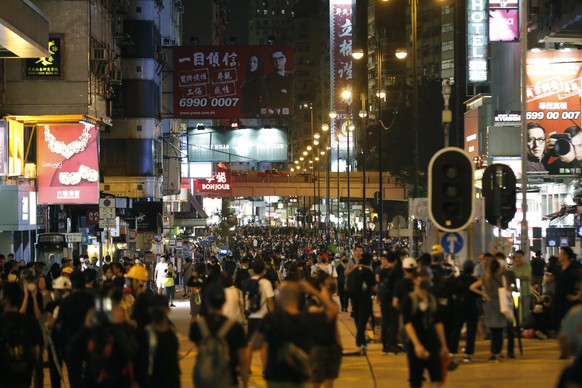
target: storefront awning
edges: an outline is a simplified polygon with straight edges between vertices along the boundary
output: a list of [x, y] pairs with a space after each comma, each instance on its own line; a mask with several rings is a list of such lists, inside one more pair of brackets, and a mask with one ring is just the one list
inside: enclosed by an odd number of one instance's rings
[[11, 0], [9, 6], [0, 7], [0, 58], [36, 58], [49, 56], [48, 46], [49, 34], [49, 19], [31, 1], [25, 0]]

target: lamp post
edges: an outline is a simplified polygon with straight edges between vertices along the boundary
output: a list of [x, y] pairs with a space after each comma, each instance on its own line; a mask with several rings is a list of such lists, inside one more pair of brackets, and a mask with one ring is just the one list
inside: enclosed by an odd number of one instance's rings
[[366, 117], [367, 117], [365, 92], [361, 94], [362, 106], [362, 110], [360, 110], [359, 115], [362, 119], [363, 136], [362, 159], [363, 180], [362, 195], [362, 234], [365, 238], [367, 229], [366, 220], [366, 184], [367, 186], [366, 177], [366, 155], [365, 155], [367, 148], [366, 146], [367, 142], [366, 137], [367, 139]]
[[[350, 149], [350, 138], [354, 128], [350, 121], [351, 111], [350, 113], [351, 96], [352, 98], [351, 90], [346, 89], [342, 91], [342, 97], [346, 102], [346, 126], [347, 150], [346, 161], [347, 183], [347, 226], [348, 246], [350, 245], [351, 235], [351, 197], [350, 172], [351, 168]], [[339, 140], [338, 143], [339, 146]]]
[[[340, 151], [339, 142], [338, 132], [336, 130], [337, 165], [337, 216], [336, 235], [337, 243], [339, 246], [340, 234], [339, 230], [340, 226], [340, 179], [339, 162], [340, 158], [339, 151]], [[329, 116], [332, 121], [338, 116], [336, 111], [329, 112]], [[330, 136], [331, 139], [331, 133]]]
[[328, 124], [322, 124], [322, 132], [328, 133], [327, 140], [327, 145], [326, 150], [327, 154], [326, 167], [327, 168], [326, 175], [326, 239], [329, 244], [329, 228], [331, 211], [330, 196], [330, 184], [331, 162], [331, 134], [329, 131], [330, 128]]
[[412, 101], [413, 107], [413, 116], [412, 120], [413, 127], [414, 157], [415, 173], [414, 198], [418, 198], [419, 174], [419, 155], [418, 132], [418, 102], [417, 57], [417, 5], [418, 0], [409, 0], [411, 7], [412, 44], [412, 63], [413, 85], [413, 97]]
[[[377, 99], [377, 124], [378, 136], [377, 140], [378, 146], [378, 168], [379, 190], [378, 194], [379, 214], [378, 218], [379, 224], [379, 254], [383, 251], [384, 232], [383, 219], [383, 159], [382, 134], [383, 123], [382, 122], [382, 103], [384, 100], [386, 95], [382, 88], [382, 79], [383, 75], [382, 64], [383, 66], [382, 40], [371, 34], [368, 34], [368, 38], [374, 42], [376, 49], [377, 83], [376, 95]], [[352, 52], [352, 56], [357, 60], [363, 58], [364, 54], [363, 50], [361, 48]], [[363, 107], [365, 106], [365, 102], [363, 100]]]

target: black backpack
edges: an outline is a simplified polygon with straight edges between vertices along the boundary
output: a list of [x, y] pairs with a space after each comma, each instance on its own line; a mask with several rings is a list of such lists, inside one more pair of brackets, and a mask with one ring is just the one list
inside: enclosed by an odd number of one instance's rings
[[5, 366], [12, 375], [21, 375], [26, 373], [34, 366], [34, 353], [30, 338], [30, 333], [26, 331], [27, 326], [19, 319], [11, 319], [6, 319], [5, 323], [2, 327], [2, 331], [0, 334], [0, 365]]
[[261, 303], [261, 297], [260, 286], [259, 281], [262, 279], [255, 279], [251, 278], [244, 281], [242, 289], [243, 293], [244, 307], [246, 317], [260, 310], [262, 306]]
[[95, 383], [103, 385], [110, 384], [114, 385], [122, 382], [127, 383], [133, 380], [133, 368], [124, 348], [122, 334], [112, 325], [107, 323], [97, 325], [90, 329], [90, 334], [87, 341], [85, 365], [84, 378], [85, 382]]

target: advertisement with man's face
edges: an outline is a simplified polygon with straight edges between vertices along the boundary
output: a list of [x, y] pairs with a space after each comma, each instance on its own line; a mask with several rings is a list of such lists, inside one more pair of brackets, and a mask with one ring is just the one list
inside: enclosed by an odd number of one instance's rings
[[288, 46], [181, 46], [173, 48], [174, 86], [173, 114], [175, 118], [202, 118], [275, 117], [288, 116], [293, 113], [293, 64], [292, 49]]
[[68, 125], [64, 124], [46, 125], [37, 126], [38, 203], [43, 204], [98, 203], [99, 192], [98, 142], [97, 135], [98, 131], [94, 125], [79, 123]]
[[528, 52], [527, 61], [527, 124], [528, 174], [573, 175], [582, 175], [582, 131], [581, 126], [582, 56], [582, 52], [548, 51], [546, 52]]

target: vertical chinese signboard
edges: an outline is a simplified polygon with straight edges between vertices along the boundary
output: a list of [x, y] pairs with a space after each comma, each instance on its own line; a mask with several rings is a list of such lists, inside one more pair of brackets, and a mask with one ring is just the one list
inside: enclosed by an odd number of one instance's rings
[[483, 83], [488, 81], [488, 68], [487, 55], [488, 39], [487, 0], [467, 0], [467, 83]]
[[99, 194], [98, 140], [96, 126], [89, 124], [80, 123], [68, 125], [64, 124], [46, 125], [39, 125], [37, 129], [38, 202], [42, 204], [98, 203]]
[[231, 197], [231, 170], [227, 167], [225, 163], [218, 163], [215, 170], [215, 175], [210, 178], [202, 179], [195, 179], [195, 193], [198, 194], [211, 195], [219, 197]]
[[175, 118], [222, 118], [288, 116], [293, 113], [293, 64], [292, 49], [288, 46], [182, 46], [173, 48], [174, 87], [173, 114]]
[[528, 174], [573, 175], [578, 175], [582, 173], [582, 132], [580, 128], [582, 124], [581, 110], [582, 76], [582, 52], [546, 51], [540, 52], [527, 52], [527, 81], [526, 85], [528, 134], [527, 142], [528, 154]]
[[[330, 105], [330, 109], [336, 111], [338, 115], [336, 118], [331, 120], [331, 140], [332, 154], [336, 152], [338, 140], [344, 151], [346, 151], [347, 135], [352, 135], [348, 129], [348, 105], [346, 101], [342, 99], [341, 94], [343, 89], [351, 88], [352, 72], [352, 0], [330, 0], [330, 7], [330, 92], [331, 96]], [[349, 143], [353, 146], [353, 140]], [[333, 155], [335, 159], [339, 155]]]

